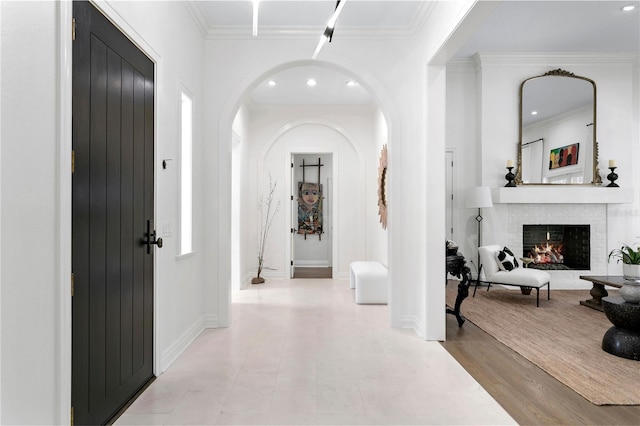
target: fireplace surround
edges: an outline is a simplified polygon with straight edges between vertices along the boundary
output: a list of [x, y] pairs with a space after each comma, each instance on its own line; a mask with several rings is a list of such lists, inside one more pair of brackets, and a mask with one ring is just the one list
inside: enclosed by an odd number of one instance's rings
[[499, 237], [499, 241], [505, 241], [507, 246], [519, 257], [524, 253], [523, 242], [523, 226], [533, 224], [558, 225], [590, 225], [590, 243], [589, 270], [572, 269], [560, 270], [549, 270], [553, 287], [559, 289], [591, 288], [592, 287], [580, 279], [580, 275], [607, 275], [607, 204], [569, 204], [515, 203], [499, 205], [498, 209], [505, 219], [506, 225], [504, 239]]

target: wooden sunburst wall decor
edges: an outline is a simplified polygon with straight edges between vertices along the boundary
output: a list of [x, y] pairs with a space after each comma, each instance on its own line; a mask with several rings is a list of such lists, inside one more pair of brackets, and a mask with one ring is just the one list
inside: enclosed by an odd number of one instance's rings
[[387, 174], [387, 166], [388, 162], [387, 157], [387, 145], [385, 144], [382, 148], [379, 161], [378, 176], [378, 203], [380, 222], [385, 230], [387, 227], [387, 186], [386, 182]]

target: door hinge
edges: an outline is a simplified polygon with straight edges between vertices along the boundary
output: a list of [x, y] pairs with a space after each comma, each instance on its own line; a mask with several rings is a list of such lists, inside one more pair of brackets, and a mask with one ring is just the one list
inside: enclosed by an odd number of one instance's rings
[[72, 405], [70, 412], [70, 426], [74, 426], [74, 408]]
[[294, 262], [291, 260], [290, 263], [292, 267], [294, 263]]
[[294, 199], [294, 197], [292, 194], [291, 196], [291, 201], [295, 200]]
[[75, 170], [75, 150], [72, 150], [71, 157], [71, 173], [74, 174]]
[[72, 18], [72, 41], [75, 41], [76, 39], [76, 19], [74, 18]]
[[291, 163], [291, 168], [294, 168], [294, 163]]
[[74, 273], [72, 273], [71, 276], [71, 295], [73, 298], [74, 294]]

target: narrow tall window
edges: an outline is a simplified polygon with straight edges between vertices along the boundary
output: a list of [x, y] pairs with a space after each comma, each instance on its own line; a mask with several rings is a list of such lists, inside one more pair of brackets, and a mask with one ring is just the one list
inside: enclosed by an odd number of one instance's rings
[[192, 145], [192, 129], [193, 103], [191, 98], [182, 91], [181, 100], [181, 155], [180, 159], [181, 163], [180, 190], [181, 204], [180, 219], [180, 254], [186, 254], [192, 252]]

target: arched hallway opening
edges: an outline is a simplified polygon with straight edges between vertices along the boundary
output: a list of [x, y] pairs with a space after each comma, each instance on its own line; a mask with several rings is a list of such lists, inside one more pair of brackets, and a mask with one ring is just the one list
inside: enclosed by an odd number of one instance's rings
[[[256, 243], [261, 225], [257, 203], [266, 190], [270, 176], [276, 184], [280, 208], [268, 237], [265, 278], [273, 280], [287, 279], [292, 276], [292, 262], [301, 266], [331, 266], [333, 278], [348, 278], [348, 263], [357, 260], [376, 260], [388, 265], [387, 235], [379, 223], [377, 201], [379, 152], [389, 140], [387, 120], [367, 89], [346, 73], [332, 65], [302, 62], [289, 64], [264, 73], [251, 84], [242, 96], [232, 124], [232, 153], [231, 260], [232, 268], [231, 291], [238, 291], [256, 274]], [[329, 191], [324, 208], [329, 227], [321, 237], [329, 256], [323, 260], [312, 254], [305, 254], [296, 259], [293, 242], [311, 247], [316, 236], [296, 235], [296, 213], [292, 205], [298, 196], [297, 184], [291, 176], [291, 165], [293, 156], [312, 156], [318, 154], [331, 159], [329, 181], [323, 181]], [[312, 76], [317, 82], [316, 93], [305, 84]], [[285, 86], [280, 93], [269, 93], [277, 90]]]

